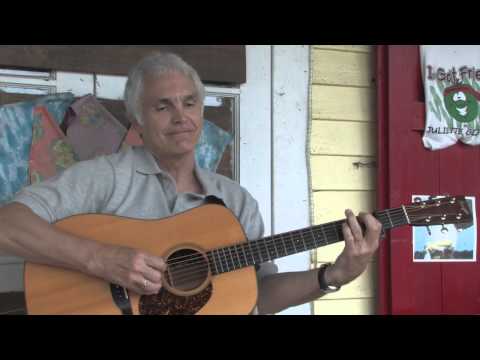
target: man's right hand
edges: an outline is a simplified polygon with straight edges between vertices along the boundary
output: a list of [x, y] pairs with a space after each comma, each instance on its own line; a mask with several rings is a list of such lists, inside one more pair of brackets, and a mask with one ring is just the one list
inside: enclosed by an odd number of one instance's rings
[[98, 252], [96, 252], [92, 261], [89, 265], [89, 270], [91, 274], [102, 278], [114, 284], [122, 286], [141, 295], [148, 295], [157, 294], [160, 290], [162, 286], [162, 280], [163, 274], [167, 269], [165, 261], [160, 257], [151, 255], [145, 252], [136, 249], [111, 245], [104, 245], [102, 244]]

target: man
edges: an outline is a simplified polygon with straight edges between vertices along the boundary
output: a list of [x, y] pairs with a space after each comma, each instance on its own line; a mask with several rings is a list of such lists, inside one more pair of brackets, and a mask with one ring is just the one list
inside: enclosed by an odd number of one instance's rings
[[[166, 268], [164, 259], [135, 249], [104, 244], [68, 234], [49, 224], [69, 216], [82, 213], [105, 213], [137, 218], [154, 219], [168, 216], [205, 203], [206, 196], [212, 195], [222, 199], [238, 218], [250, 241], [263, 236], [263, 224], [257, 203], [248, 191], [229, 179], [199, 168], [195, 161], [195, 145], [202, 129], [204, 88], [195, 70], [174, 54], [156, 54], [146, 58], [131, 70], [125, 91], [125, 104], [132, 124], [143, 137], [144, 147], [134, 148], [115, 154], [77, 163], [58, 176], [44, 183], [25, 188], [7, 205], [0, 209], [0, 251], [17, 255], [30, 261], [77, 270], [125, 287], [140, 294], [156, 294], [162, 286], [162, 275]], [[258, 311], [265, 314], [278, 312], [288, 307], [312, 301], [329, 291], [351, 281], [363, 272], [378, 246], [381, 225], [371, 214], [359, 214], [366, 227], [365, 236], [352, 211], [347, 210], [343, 232], [346, 243], [345, 249], [332, 265], [309, 271], [279, 274], [267, 269], [259, 279]]]

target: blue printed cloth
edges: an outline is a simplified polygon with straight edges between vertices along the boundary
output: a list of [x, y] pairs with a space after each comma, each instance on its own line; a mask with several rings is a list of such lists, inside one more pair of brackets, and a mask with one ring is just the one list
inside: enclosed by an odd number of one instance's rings
[[196, 160], [199, 166], [214, 172], [216, 171], [225, 150], [232, 140], [233, 136], [228, 132], [219, 127], [205, 118], [202, 131], [195, 149], [195, 154]]
[[50, 95], [34, 100], [0, 106], [0, 205], [9, 201], [17, 191], [29, 184], [28, 176], [30, 151], [32, 140], [32, 129], [35, 122], [39, 120], [37, 115], [35, 115], [34, 108], [43, 107], [59, 125], [63, 120], [66, 112], [74, 99], [74, 95], [70, 93], [61, 93], [63, 94]]

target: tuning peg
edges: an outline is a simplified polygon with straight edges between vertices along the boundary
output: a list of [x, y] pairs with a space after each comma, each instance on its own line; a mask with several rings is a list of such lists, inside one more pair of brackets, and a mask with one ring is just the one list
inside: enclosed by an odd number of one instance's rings
[[430, 201], [431, 200], [440, 199], [445, 197], [449, 197], [451, 195], [449, 194], [444, 194], [440, 195], [431, 195], [428, 197]]
[[430, 226], [426, 226], [426, 229], [429, 236], [433, 235], [431, 233], [431, 231]]
[[441, 233], [444, 234], [448, 232], [449, 231], [447, 227], [444, 226], [446, 225], [442, 223]]

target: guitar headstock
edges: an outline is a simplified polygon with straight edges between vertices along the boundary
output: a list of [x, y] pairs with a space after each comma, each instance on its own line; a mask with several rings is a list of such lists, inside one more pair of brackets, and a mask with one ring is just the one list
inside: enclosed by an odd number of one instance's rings
[[447, 197], [435, 198], [428, 200], [418, 200], [410, 205], [404, 207], [410, 224], [416, 226], [444, 225], [447, 224], [456, 224], [458, 228], [466, 228], [473, 224], [473, 213], [465, 196], [451, 196]]

